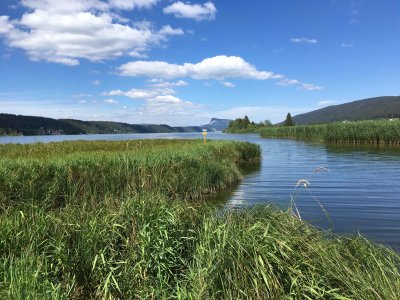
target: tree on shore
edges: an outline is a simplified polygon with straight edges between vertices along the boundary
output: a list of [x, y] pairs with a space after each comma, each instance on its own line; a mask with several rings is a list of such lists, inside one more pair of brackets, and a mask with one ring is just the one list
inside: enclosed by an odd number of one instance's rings
[[288, 113], [286, 119], [284, 123], [284, 126], [294, 126], [295, 124], [294, 120], [292, 118], [290, 113]]
[[265, 120], [263, 124], [263, 126], [268, 127], [272, 127], [273, 125], [271, 121], [269, 120]]

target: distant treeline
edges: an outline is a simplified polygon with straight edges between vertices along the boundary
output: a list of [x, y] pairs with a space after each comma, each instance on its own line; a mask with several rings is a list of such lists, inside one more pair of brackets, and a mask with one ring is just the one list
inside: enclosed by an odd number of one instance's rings
[[361, 143], [384, 144], [396, 144], [400, 145], [400, 120], [371, 120], [369, 121], [345, 122], [340, 122], [316, 125], [284, 126], [278, 126], [263, 128], [260, 132], [261, 137], [268, 138], [281, 138], [316, 141], [331, 143]]
[[48, 135], [71, 134], [103, 134], [126, 133], [157, 133], [180, 132], [200, 132], [203, 128], [194, 126], [192, 127], [173, 127], [166, 125], [143, 125], [106, 121], [85, 121], [69, 119], [55, 119], [43, 117], [27, 116], [8, 114], [0, 114], [0, 135]]
[[238, 118], [230, 122], [228, 126], [224, 131], [226, 133], [252, 133], [259, 132], [262, 128], [269, 127], [273, 126], [271, 122], [272, 121], [267, 120], [263, 122], [256, 123], [248, 118], [248, 116], [244, 116], [244, 118]]

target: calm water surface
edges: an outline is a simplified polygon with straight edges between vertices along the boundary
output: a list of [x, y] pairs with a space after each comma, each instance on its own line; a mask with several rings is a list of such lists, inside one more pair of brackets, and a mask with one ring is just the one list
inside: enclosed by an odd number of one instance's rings
[[[226, 139], [247, 141], [258, 144], [262, 147], [262, 160], [261, 165], [251, 168], [245, 178], [239, 185], [224, 193], [224, 200], [228, 206], [239, 206], [266, 203], [274, 203], [286, 208], [289, 203], [291, 195], [294, 197], [302, 217], [324, 228], [331, 228], [338, 233], [354, 234], [358, 232], [374, 240], [388, 245], [400, 251], [400, 147], [380, 147], [345, 145], [328, 145], [288, 140], [262, 139], [256, 135], [242, 135], [215, 133], [209, 133], [208, 139]], [[181, 133], [177, 134], [146, 134], [102, 135], [56, 136], [15, 137], [0, 137], [0, 143], [21, 143], [44, 142], [67, 140], [118, 140], [160, 138], [202, 138], [200, 133]], [[296, 184], [301, 179], [309, 180], [310, 186], [306, 189], [295, 189]], [[329, 214], [331, 223], [326, 217], [315, 198], [321, 202]], [[329, 171], [314, 172], [318, 167], [326, 167]]]

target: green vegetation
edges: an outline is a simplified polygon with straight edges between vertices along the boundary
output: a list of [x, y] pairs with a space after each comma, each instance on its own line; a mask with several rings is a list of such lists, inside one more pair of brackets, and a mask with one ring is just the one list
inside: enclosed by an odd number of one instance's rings
[[284, 126], [294, 126], [295, 124], [295, 123], [292, 118], [290, 113], [288, 113], [284, 123]]
[[70, 134], [99, 134], [132, 133], [157, 133], [180, 132], [201, 132], [201, 127], [191, 126], [193, 127], [173, 127], [166, 125], [155, 125], [151, 124], [145, 125], [130, 124], [117, 122], [101, 121], [84, 121], [68, 119], [62, 119], [58, 120], [44, 117], [26, 116], [7, 114], [0, 114], [0, 135], [47, 135]]
[[383, 97], [370, 98], [327, 107], [306, 113], [297, 115], [293, 117], [294, 120], [297, 125], [316, 124], [333, 122], [344, 121], [351, 121], [366, 120], [381, 119], [400, 118], [400, 96], [387, 96]]
[[262, 138], [286, 138], [291, 139], [315, 141], [331, 143], [360, 143], [383, 144], [400, 144], [400, 121], [396, 120], [392, 121], [380, 120], [382, 121], [368, 121], [348, 122], [332, 123], [317, 125], [306, 125], [286, 127], [287, 126], [276, 126], [263, 129], [260, 133]]
[[170, 197], [201, 198], [206, 194], [225, 187], [229, 184], [240, 179], [241, 175], [236, 165], [249, 160], [258, 159], [260, 151], [257, 146], [249, 144], [230, 142], [210, 141], [204, 146], [201, 141], [185, 140], [138, 140], [140, 141], [96, 142], [85, 141], [42, 144], [15, 145], [0, 145], [0, 198], [3, 203], [17, 203], [27, 201], [55, 206], [59, 206], [78, 198], [119, 197], [136, 195], [145, 190], [165, 194]]
[[290, 210], [284, 212], [269, 206], [215, 212], [215, 208], [199, 201], [187, 201], [202, 198], [240, 178], [240, 165], [258, 161], [260, 153], [259, 147], [248, 143], [211, 141], [204, 145], [201, 141], [163, 140], [121, 142], [72, 142], [26, 145], [0, 145], [0, 299], [397, 299], [400, 288], [400, 255], [391, 250], [369, 242], [361, 237], [339, 237], [316, 229], [293, 216]]
[[255, 122], [249, 120], [248, 116], [246, 116], [242, 119], [243, 118], [238, 118], [230, 122], [229, 123], [228, 127], [222, 132], [227, 133], [254, 133], [258, 132], [263, 128], [269, 127], [273, 126], [271, 122], [268, 120], [256, 124]]

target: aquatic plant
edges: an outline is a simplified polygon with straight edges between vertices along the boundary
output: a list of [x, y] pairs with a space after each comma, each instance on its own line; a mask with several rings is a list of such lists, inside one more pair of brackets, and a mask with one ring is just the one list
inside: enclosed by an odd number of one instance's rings
[[378, 144], [400, 144], [400, 121], [375, 120], [373, 121], [339, 122], [316, 125], [286, 126], [280, 126], [268, 127], [261, 130], [260, 135], [265, 138], [286, 138], [291, 139], [315, 141], [331, 143], [355, 143]]

